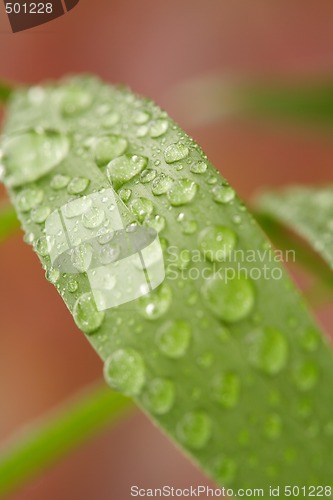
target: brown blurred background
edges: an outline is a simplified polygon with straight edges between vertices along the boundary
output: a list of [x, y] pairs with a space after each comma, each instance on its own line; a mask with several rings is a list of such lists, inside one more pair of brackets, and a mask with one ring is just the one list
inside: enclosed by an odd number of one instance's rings
[[[246, 200], [260, 187], [299, 183], [332, 183], [333, 141], [330, 134], [231, 119], [204, 126], [193, 125], [175, 97], [176, 88], [186, 81], [213, 74], [234, 77], [314, 80], [333, 75], [333, 3], [323, 0], [260, 0], [246, 1], [198, 0], [166, 1], [82, 0], [73, 11], [47, 25], [12, 35], [2, 1], [0, 7], [0, 78], [21, 83], [30, 83], [78, 72], [92, 72], [111, 82], [125, 82], [134, 90], [153, 99], [170, 113], [203, 147], [209, 157]], [[21, 426], [62, 401], [90, 382], [101, 377], [102, 364], [77, 329], [54, 288], [46, 282], [39, 264], [31, 249], [22, 243], [22, 235], [18, 234], [0, 247], [0, 440], [4, 439]], [[210, 483], [139, 412], [81, 448], [12, 498], [34, 500], [108, 499], [125, 500], [130, 499], [130, 485], [135, 484], [145, 487], [158, 487], [167, 484], [177, 487]], [[332, 310], [326, 307], [317, 312], [326, 331], [332, 330]]]

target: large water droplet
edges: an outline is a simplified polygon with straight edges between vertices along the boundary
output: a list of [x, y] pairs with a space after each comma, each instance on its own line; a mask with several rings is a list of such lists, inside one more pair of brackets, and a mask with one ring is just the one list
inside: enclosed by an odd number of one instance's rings
[[143, 183], [148, 183], [152, 181], [156, 176], [156, 170], [152, 169], [144, 169], [140, 176], [140, 181]]
[[104, 166], [112, 160], [121, 155], [126, 151], [128, 143], [126, 139], [120, 136], [116, 135], [110, 135], [106, 137], [101, 137], [93, 141], [93, 147], [95, 158], [96, 163], [100, 166]]
[[145, 382], [145, 364], [141, 355], [133, 349], [119, 349], [112, 354], [106, 361], [104, 367], [104, 374], [106, 382], [113, 388], [129, 396], [137, 396], [141, 391]]
[[198, 411], [186, 414], [180, 421], [177, 426], [177, 433], [179, 440], [189, 447], [195, 449], [200, 449], [204, 447], [207, 443], [211, 435], [212, 430], [211, 421], [208, 415], [203, 412]]
[[51, 267], [51, 268], [47, 270], [45, 275], [47, 280], [51, 283], [55, 285], [58, 281], [60, 276], [60, 273], [58, 269]]
[[93, 249], [89, 243], [84, 243], [76, 247], [71, 250], [71, 261], [75, 268], [80, 272], [86, 272], [89, 268], [92, 260], [93, 254]]
[[148, 199], [143, 197], [139, 198], [137, 198], [133, 200], [130, 204], [130, 208], [133, 213], [140, 222], [141, 222], [148, 216], [153, 212], [153, 206], [152, 202]]
[[190, 170], [192, 173], [199, 174], [205, 173], [207, 169], [207, 165], [204, 161], [200, 161], [196, 163], [195, 163], [190, 166]]
[[120, 247], [116, 244], [108, 244], [110, 245], [105, 245], [101, 250], [99, 256], [100, 261], [102, 265], [107, 265], [117, 260], [120, 254]]
[[50, 215], [51, 211], [50, 207], [46, 206], [39, 206], [34, 208], [33, 208], [31, 212], [31, 219], [34, 223], [39, 224], [40, 224], [44, 223], [48, 216]]
[[199, 246], [205, 258], [211, 262], [218, 261], [220, 262], [226, 260], [234, 248], [236, 241], [236, 234], [229, 228], [222, 226], [210, 226], [201, 231], [198, 238]]
[[253, 308], [255, 299], [254, 289], [251, 281], [241, 276], [238, 277], [234, 274], [230, 275], [226, 273], [223, 279], [217, 274], [208, 279], [204, 285], [203, 294], [209, 309], [219, 318], [227, 322], [231, 323], [242, 320], [250, 313]]
[[198, 187], [196, 183], [188, 179], [181, 179], [174, 182], [168, 192], [167, 195], [170, 202], [174, 206], [178, 206], [186, 204], [192, 201], [195, 196], [197, 192]]
[[105, 317], [105, 313], [97, 310], [95, 302], [92, 293], [88, 292], [80, 296], [74, 306], [73, 312], [73, 316], [76, 324], [83, 332], [89, 335], [97, 331], [101, 326]]
[[164, 173], [160, 173], [155, 179], [152, 184], [152, 193], [157, 196], [161, 195], [165, 193], [171, 188], [173, 181], [173, 179], [169, 176]]
[[130, 180], [145, 169], [147, 165], [148, 161], [146, 157], [141, 156], [137, 155], [132, 155], [126, 154], [112, 160], [107, 166], [107, 175], [111, 182], [115, 184], [115, 187], [119, 187]]
[[70, 181], [70, 177], [66, 175], [58, 174], [57, 174], [51, 179], [50, 186], [53, 190], [59, 190], [63, 189], [67, 186]]
[[148, 122], [150, 118], [150, 114], [147, 112], [139, 110], [136, 110], [133, 116], [133, 121], [135, 124], [140, 125], [144, 124]]
[[175, 389], [174, 385], [171, 381], [166, 379], [156, 378], [149, 383], [146, 391], [143, 397], [144, 402], [150, 411], [158, 415], [162, 415], [168, 413], [171, 409], [174, 404], [175, 398]]
[[87, 211], [92, 207], [92, 199], [88, 197], [84, 196], [80, 198], [79, 198], [68, 203], [62, 209], [64, 214], [66, 218], [75, 218], [83, 214]]
[[100, 226], [104, 220], [105, 216], [105, 214], [103, 210], [97, 207], [92, 207], [85, 212], [83, 216], [83, 225], [88, 229], [94, 229]]
[[159, 215], [154, 215], [152, 214], [147, 216], [144, 220], [144, 225], [153, 229], [158, 233], [159, 233], [164, 229], [166, 222], [164, 217]]
[[77, 85], [71, 85], [66, 88], [62, 89], [61, 94], [61, 110], [64, 116], [70, 117], [81, 113], [85, 111], [92, 103], [92, 95], [86, 90], [82, 88]]
[[90, 179], [83, 177], [74, 177], [70, 182], [67, 187], [67, 192], [72, 195], [82, 194], [81, 193], [86, 190], [90, 183]]
[[239, 378], [236, 374], [231, 372], [227, 372], [219, 375], [213, 381], [213, 395], [214, 399], [218, 402], [225, 408], [231, 408], [235, 407], [239, 400], [240, 392], [240, 382]]
[[299, 390], [303, 391], [307, 391], [313, 388], [317, 383], [319, 378], [319, 373], [318, 366], [312, 361], [305, 361], [295, 367], [294, 372], [294, 377], [295, 383]]
[[153, 138], [157, 138], [165, 134], [168, 129], [168, 121], [164, 119], [156, 119], [155, 121], [151, 123], [150, 130], [150, 136]]
[[67, 284], [67, 289], [70, 293], [74, 293], [78, 290], [78, 286], [79, 286], [77, 281], [73, 279], [70, 279]]
[[247, 348], [249, 359], [252, 365], [264, 372], [270, 375], [274, 375], [282, 371], [287, 362], [288, 356], [288, 344], [284, 335], [279, 331], [273, 328], [267, 328], [265, 329], [259, 329], [252, 332], [247, 336]]
[[156, 338], [157, 344], [161, 352], [167, 356], [171, 358], [179, 358], [183, 356], [186, 352], [189, 346], [190, 341], [191, 337], [191, 329], [190, 325], [186, 322], [182, 320], [177, 320], [175, 321], [170, 321], [166, 323], [158, 330]]
[[49, 172], [55, 167], [67, 156], [69, 149], [69, 142], [66, 136], [54, 131], [44, 131], [40, 132], [34, 131], [27, 132], [5, 138], [3, 145], [3, 160], [6, 170], [5, 181], [9, 187], [15, 187], [26, 183], [35, 181], [42, 177]]
[[166, 163], [172, 163], [183, 159], [187, 157], [189, 153], [189, 151], [188, 147], [184, 144], [180, 142], [179, 143], [175, 143], [170, 145], [166, 148], [164, 152], [164, 156]]
[[43, 201], [44, 195], [43, 191], [37, 188], [28, 188], [19, 193], [17, 200], [19, 210], [23, 212], [27, 212], [29, 211], [38, 205]]
[[139, 311], [141, 315], [150, 320], [154, 320], [159, 318], [165, 314], [169, 308], [171, 304], [172, 300], [172, 293], [170, 288], [167, 284], [163, 284], [154, 291], [142, 297], [140, 297], [138, 301]]
[[213, 199], [213, 200], [217, 202], [217, 203], [226, 204], [232, 201], [235, 197], [235, 191], [229, 186], [216, 186], [212, 189]]
[[45, 257], [47, 254], [48, 256], [48, 245], [46, 236], [42, 236], [36, 241], [35, 248], [36, 252], [42, 257]]

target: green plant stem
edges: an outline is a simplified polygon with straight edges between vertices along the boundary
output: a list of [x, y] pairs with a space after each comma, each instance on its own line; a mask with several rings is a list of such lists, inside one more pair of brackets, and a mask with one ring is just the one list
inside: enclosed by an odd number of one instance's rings
[[108, 425], [117, 421], [131, 406], [130, 400], [112, 391], [106, 385], [98, 384], [84, 391], [62, 408], [58, 410], [43, 423], [37, 422], [26, 428], [0, 451], [0, 498], [40, 473], [53, 463], [60, 459], [80, 444], [99, 432]]
[[[287, 250], [294, 249], [296, 257], [296, 263], [310, 272], [316, 278], [316, 282], [314, 286], [314, 290], [321, 290], [320, 294], [308, 290], [305, 295], [307, 299], [312, 305], [317, 306], [322, 302], [326, 302], [328, 297], [333, 295], [333, 277], [332, 273], [328, 271], [327, 265], [311, 248], [307, 246], [305, 242], [292, 233], [286, 228], [268, 215], [264, 214], [256, 213], [256, 218], [259, 223], [275, 245], [282, 250]], [[315, 299], [313, 303], [312, 298]]]
[[20, 227], [20, 223], [17, 217], [14, 209], [10, 205], [7, 204], [0, 206], [0, 243], [6, 239], [12, 234]]

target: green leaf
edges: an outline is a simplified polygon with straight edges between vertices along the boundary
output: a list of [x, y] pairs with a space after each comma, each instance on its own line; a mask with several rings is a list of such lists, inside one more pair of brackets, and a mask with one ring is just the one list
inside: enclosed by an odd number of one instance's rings
[[49, 415], [46, 421], [39, 421], [27, 427], [4, 447], [0, 451], [0, 493], [1, 497], [16, 488], [66, 455], [84, 441], [94, 436], [104, 428], [124, 415], [131, 405], [130, 400], [100, 385], [95, 385], [77, 395], [70, 402]]
[[190, 118], [192, 123], [201, 124], [236, 116], [245, 117], [253, 119], [265, 119], [302, 125], [304, 124], [313, 128], [317, 126], [331, 128], [333, 124], [333, 84], [332, 80], [307, 81], [297, 80], [291, 81], [285, 80], [277, 81], [268, 79], [263, 81], [231, 79], [219, 76], [207, 76], [187, 81], [174, 90], [171, 96], [175, 103], [184, 113], [184, 118]]
[[[37, 101], [32, 102], [27, 91], [16, 91], [8, 113], [3, 143], [6, 183], [27, 234], [26, 238], [38, 252], [49, 280], [55, 284], [78, 325], [104, 361], [106, 380], [115, 388], [132, 397], [172, 439], [218, 483], [238, 488], [263, 488], [267, 497], [269, 486], [302, 485], [331, 485], [332, 432], [333, 422], [331, 407], [333, 371], [332, 353], [261, 230], [228, 184], [213, 167], [198, 145], [190, 138], [151, 101], [137, 97], [125, 88], [109, 86], [93, 78], [81, 77], [46, 86]], [[141, 235], [146, 227], [158, 229], [166, 273], [166, 279], [157, 289], [135, 300], [102, 310], [129, 291], [135, 271], [130, 262], [118, 277], [116, 269], [129, 261], [112, 262], [120, 251], [121, 233], [108, 243], [108, 226], [118, 229], [120, 220], [127, 234]], [[156, 247], [155, 252], [138, 260], [136, 269], [142, 270], [142, 259], [146, 259], [145, 277], [160, 264]], [[100, 246], [95, 247], [95, 227], [104, 230], [96, 236]], [[111, 264], [99, 265], [102, 258]]]
[[6, 204], [0, 205], [0, 243], [6, 239], [17, 230], [20, 226], [15, 210], [10, 206]]
[[289, 187], [279, 191], [263, 193], [257, 198], [257, 205], [261, 212], [273, 218], [291, 229], [305, 240], [327, 263], [333, 270], [333, 186], [328, 186], [324, 187]]

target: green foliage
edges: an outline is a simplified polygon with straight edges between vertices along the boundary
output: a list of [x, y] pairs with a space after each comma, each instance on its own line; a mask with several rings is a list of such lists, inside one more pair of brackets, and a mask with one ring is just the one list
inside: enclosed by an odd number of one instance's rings
[[327, 262], [331, 269], [333, 269], [333, 186], [312, 188], [310, 187], [289, 187], [281, 191], [264, 193], [257, 199], [257, 205], [261, 212], [271, 217], [286, 226], [305, 239], [312, 248]]
[[69, 404], [50, 415], [46, 422], [38, 422], [36, 426], [29, 426], [11, 442], [6, 447], [0, 454], [0, 494], [1, 498], [13, 489], [18, 487], [37, 472], [41, 472], [57, 460], [68, 454], [70, 450], [78, 446], [82, 441], [95, 435], [113, 421], [117, 421], [127, 410], [130, 405], [129, 400], [114, 392], [107, 390], [105, 386], [95, 386], [79, 395]]
[[[55, 284], [78, 325], [104, 361], [106, 380], [115, 388], [132, 397], [174, 441], [217, 482], [237, 488], [266, 488], [270, 485], [332, 485], [331, 467], [333, 432], [333, 420], [328, 402], [333, 398], [333, 372], [332, 353], [259, 227], [232, 189], [213, 167], [199, 147], [153, 103], [134, 95], [126, 89], [108, 86], [93, 78], [82, 77], [47, 86], [37, 96], [22, 90], [15, 93], [8, 113], [3, 145], [7, 187], [22, 221], [27, 241], [35, 246], [50, 282]], [[44, 224], [49, 214], [73, 199], [110, 189], [110, 180], [118, 194], [123, 217], [159, 231], [167, 272], [165, 281], [157, 290], [130, 303], [102, 312], [96, 309], [86, 272], [87, 246], [76, 255], [76, 264], [82, 268], [80, 274], [62, 274], [52, 267], [45, 240]]]

